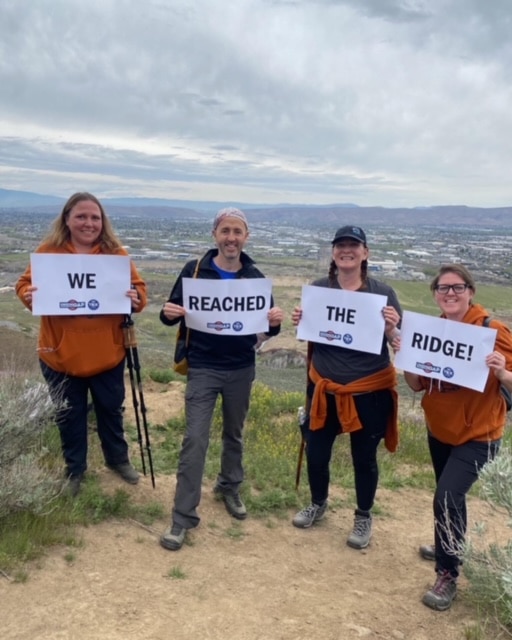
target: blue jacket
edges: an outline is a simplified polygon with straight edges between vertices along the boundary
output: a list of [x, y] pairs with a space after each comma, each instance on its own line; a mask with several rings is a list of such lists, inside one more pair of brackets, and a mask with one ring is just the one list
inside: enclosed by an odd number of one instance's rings
[[[189, 368], [209, 368], [219, 370], [234, 370], [252, 366], [255, 362], [255, 351], [254, 347], [257, 341], [256, 334], [239, 336], [211, 334], [191, 329], [187, 354]], [[183, 306], [182, 278], [186, 277], [193, 278], [197, 262], [193, 260], [186, 263], [174, 285], [167, 301]], [[218, 253], [218, 249], [210, 249], [200, 261], [197, 277], [207, 279], [220, 279], [219, 273], [211, 267], [211, 261]], [[254, 261], [243, 251], [240, 256], [242, 267], [236, 274], [236, 278], [260, 278], [265, 277], [256, 267]], [[184, 318], [168, 320], [161, 310], [160, 319], [164, 325], [172, 326], [180, 322], [179, 335], [183, 338], [186, 333]], [[270, 327], [266, 335], [271, 336], [277, 335], [280, 331], [280, 325], [276, 327]], [[274, 304], [272, 299], [271, 306]]]

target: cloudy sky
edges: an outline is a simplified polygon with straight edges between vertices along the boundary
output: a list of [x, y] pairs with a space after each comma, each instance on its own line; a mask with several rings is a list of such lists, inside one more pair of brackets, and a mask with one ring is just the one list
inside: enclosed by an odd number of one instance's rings
[[77, 190], [90, 190], [100, 197], [131, 196], [258, 203], [355, 203], [361, 205], [405, 206], [451, 204], [482, 206], [512, 205], [512, 26], [510, 0], [204, 0], [0, 0], [0, 187], [66, 196]]

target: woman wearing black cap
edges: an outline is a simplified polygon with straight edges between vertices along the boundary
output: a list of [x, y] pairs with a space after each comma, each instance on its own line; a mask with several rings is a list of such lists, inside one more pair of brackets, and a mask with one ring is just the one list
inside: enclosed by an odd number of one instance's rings
[[[329, 483], [329, 466], [334, 440], [339, 433], [349, 431], [342, 423], [341, 414], [348, 409], [355, 409], [358, 419], [350, 432], [350, 444], [355, 478], [356, 508], [353, 529], [347, 540], [348, 545], [357, 549], [367, 548], [372, 534], [372, 510], [378, 483], [377, 447], [383, 438], [388, 449], [393, 452], [398, 444], [396, 374], [391, 362], [387, 342], [396, 337], [402, 311], [395, 292], [391, 287], [367, 275], [369, 252], [364, 231], [358, 226], [346, 226], [338, 229], [332, 242], [332, 258], [328, 276], [312, 282], [315, 286], [386, 295], [388, 304], [381, 309], [385, 322], [385, 333], [380, 354], [373, 354], [332, 345], [310, 343], [311, 358], [308, 371], [309, 427], [306, 433], [306, 452], [312, 503], [294, 516], [293, 525], [300, 528], [309, 528], [326, 514]], [[320, 424], [315, 409], [323, 402], [327, 404], [327, 418]], [[293, 325], [298, 325], [302, 316], [302, 308], [296, 307], [292, 314]]]

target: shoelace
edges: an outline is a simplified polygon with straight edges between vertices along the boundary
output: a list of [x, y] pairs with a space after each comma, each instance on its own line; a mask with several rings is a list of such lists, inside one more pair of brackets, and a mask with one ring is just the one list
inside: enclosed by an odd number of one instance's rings
[[182, 532], [183, 528], [179, 525], [174, 524], [171, 529], [171, 532], [170, 532], [172, 536], [180, 536]]
[[366, 534], [370, 526], [370, 518], [366, 518], [362, 516], [356, 516], [354, 524], [354, 532], [358, 535], [362, 535]]
[[242, 502], [240, 496], [237, 494], [236, 494], [232, 496], [234, 502], [237, 507], [242, 507]]
[[308, 518], [314, 518], [316, 515], [319, 509], [316, 505], [311, 504], [302, 511], [303, 515]]
[[436, 594], [442, 596], [449, 592], [454, 582], [453, 578], [449, 572], [443, 572], [438, 575], [436, 582], [432, 590]]

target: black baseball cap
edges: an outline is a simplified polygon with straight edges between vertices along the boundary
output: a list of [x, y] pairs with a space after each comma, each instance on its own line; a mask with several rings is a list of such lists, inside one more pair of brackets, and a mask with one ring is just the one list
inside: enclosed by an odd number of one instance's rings
[[338, 229], [335, 234], [334, 238], [332, 241], [333, 245], [343, 238], [348, 238], [356, 240], [366, 245], [366, 236], [364, 231], [360, 227], [347, 225]]

